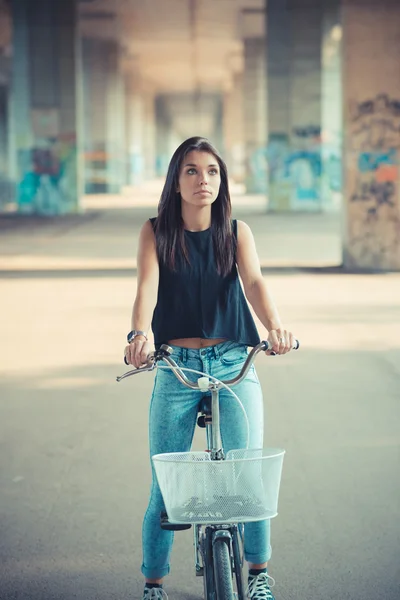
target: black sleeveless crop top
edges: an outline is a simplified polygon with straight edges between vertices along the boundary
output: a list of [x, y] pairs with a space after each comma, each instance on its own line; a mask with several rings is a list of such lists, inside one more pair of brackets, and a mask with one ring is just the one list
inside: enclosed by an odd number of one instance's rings
[[[236, 263], [228, 275], [223, 277], [218, 273], [215, 261], [211, 230], [192, 232], [185, 230], [185, 239], [190, 261], [190, 266], [182, 256], [177, 256], [176, 272], [163, 264], [159, 266], [159, 283], [157, 303], [153, 314], [152, 327], [156, 347], [173, 339], [194, 337], [206, 339], [223, 338], [250, 346], [258, 345], [260, 339], [240, 283]], [[233, 233], [237, 240], [237, 221], [233, 220]], [[154, 229], [156, 219], [150, 219]]]

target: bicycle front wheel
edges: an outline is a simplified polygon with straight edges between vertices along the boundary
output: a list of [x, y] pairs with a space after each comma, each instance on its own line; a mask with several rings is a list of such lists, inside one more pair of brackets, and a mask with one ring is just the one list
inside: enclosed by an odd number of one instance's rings
[[217, 600], [233, 600], [234, 598], [230, 553], [228, 544], [222, 540], [215, 540], [213, 547], [213, 559], [215, 582]]

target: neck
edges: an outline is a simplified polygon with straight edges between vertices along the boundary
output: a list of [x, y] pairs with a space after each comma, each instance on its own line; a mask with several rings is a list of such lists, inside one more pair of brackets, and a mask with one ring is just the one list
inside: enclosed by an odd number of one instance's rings
[[203, 231], [207, 229], [211, 226], [211, 209], [210, 205], [205, 207], [182, 207], [182, 216], [184, 224], [185, 229], [195, 232], [196, 231]]

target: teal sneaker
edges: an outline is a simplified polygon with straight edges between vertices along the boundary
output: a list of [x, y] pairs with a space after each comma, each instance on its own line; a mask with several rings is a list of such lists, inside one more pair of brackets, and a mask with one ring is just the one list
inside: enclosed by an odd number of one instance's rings
[[266, 573], [261, 573], [257, 575], [253, 575], [249, 574], [248, 581], [248, 586], [246, 592], [246, 597], [251, 600], [275, 600], [270, 588], [274, 586], [276, 581]]
[[149, 588], [145, 587], [143, 596], [142, 600], [168, 600], [168, 597], [165, 591], [161, 588]]

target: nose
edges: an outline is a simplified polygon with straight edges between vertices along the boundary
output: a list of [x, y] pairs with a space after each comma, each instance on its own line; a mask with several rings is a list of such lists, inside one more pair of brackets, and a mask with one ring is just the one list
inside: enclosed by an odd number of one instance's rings
[[203, 171], [205, 172], [201, 172], [200, 177], [200, 185], [207, 185], [208, 181], [208, 175], [207, 171]]

